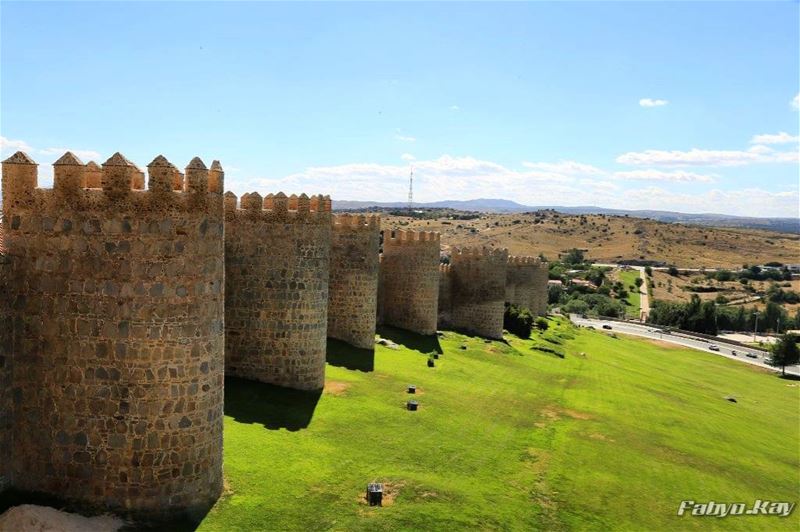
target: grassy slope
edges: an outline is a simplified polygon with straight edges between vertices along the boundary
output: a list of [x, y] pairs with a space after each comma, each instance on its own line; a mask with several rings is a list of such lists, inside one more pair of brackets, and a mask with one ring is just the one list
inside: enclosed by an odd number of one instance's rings
[[638, 270], [628, 270], [624, 271], [620, 270], [617, 275], [627, 291], [628, 291], [626, 313], [630, 316], [634, 317], [638, 319], [640, 315], [641, 299], [641, 295], [638, 288], [635, 286], [636, 279], [640, 277], [640, 274]]
[[[510, 346], [449, 333], [440, 343], [444, 353], [434, 369], [427, 369], [425, 354], [436, 346], [396, 332], [391, 336], [420, 350], [377, 348], [372, 372], [328, 366], [328, 388], [310, 415], [318, 397], [240, 381], [227, 382], [225, 433], [225, 471], [232, 494], [222, 498], [200, 526], [202, 530], [308, 529], [373, 530], [468, 528], [522, 530], [537, 528], [653, 529], [714, 528], [739, 529], [797, 529], [800, 511], [789, 518], [675, 518], [679, 500], [751, 501], [756, 498], [796, 501], [799, 465], [798, 386], [722, 357], [574, 329], [551, 320], [551, 330], [529, 341], [510, 339]], [[392, 505], [372, 509], [361, 502], [367, 481], [387, 481], [395, 495]], [[419, 385], [421, 410], [413, 413], [403, 409], [408, 383]], [[532, 345], [547, 346], [567, 355], [565, 359], [531, 349]], [[740, 399], [736, 405], [723, 399], [728, 393]], [[347, 358], [338, 345], [337, 363]]]

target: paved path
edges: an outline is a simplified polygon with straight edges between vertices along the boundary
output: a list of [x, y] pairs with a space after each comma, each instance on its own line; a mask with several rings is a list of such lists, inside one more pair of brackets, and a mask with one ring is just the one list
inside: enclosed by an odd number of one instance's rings
[[[612, 331], [668, 342], [688, 347], [741, 362], [780, 372], [780, 368], [776, 368], [766, 363], [766, 352], [752, 348], [747, 348], [727, 343], [721, 338], [714, 340], [703, 340], [698, 338], [681, 335], [677, 333], [665, 333], [658, 329], [636, 323], [609, 321], [581, 317], [573, 314], [569, 318], [578, 326], [591, 326], [601, 331], [604, 324], [611, 326]], [[785, 373], [800, 376], [800, 365], [786, 367]], [[719, 351], [713, 351], [708, 348], [713, 344], [719, 346]], [[749, 353], [756, 355], [756, 358], [745, 356]]]

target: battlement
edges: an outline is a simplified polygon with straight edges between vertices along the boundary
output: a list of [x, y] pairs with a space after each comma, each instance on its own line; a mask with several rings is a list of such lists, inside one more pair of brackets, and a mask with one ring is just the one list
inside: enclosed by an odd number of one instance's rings
[[384, 234], [383, 244], [384, 248], [389, 247], [397, 246], [418, 245], [424, 243], [429, 243], [434, 244], [437, 248], [440, 244], [440, 233], [436, 232], [401, 230], [386, 230]]
[[456, 264], [473, 260], [487, 258], [493, 261], [501, 261], [507, 264], [508, 260], [508, 249], [498, 249], [483, 247], [466, 247], [458, 249], [451, 253], [451, 262]]
[[374, 231], [380, 227], [380, 215], [362, 215], [341, 214], [332, 216], [333, 230], [345, 230], [349, 229], [356, 230], [361, 230]]
[[270, 193], [263, 197], [258, 192], [244, 193], [237, 205], [237, 196], [229, 191], [224, 194], [224, 207], [227, 219], [248, 218], [269, 221], [282, 221], [289, 222], [294, 221], [310, 223], [329, 223], [331, 215], [331, 201], [330, 196], [324, 195], [309, 196], [304, 193], [299, 195], [294, 194], [288, 196], [282, 192], [275, 194]]
[[94, 162], [85, 164], [71, 152], [67, 152], [53, 164], [54, 172], [54, 184], [52, 189], [38, 188], [38, 165], [26, 153], [18, 152], [2, 162], [2, 188], [5, 213], [17, 211], [37, 211], [44, 214], [58, 206], [68, 206], [75, 210], [91, 210], [96, 209], [146, 211], [175, 210], [200, 211], [209, 208], [221, 207], [221, 186], [224, 174], [218, 162], [209, 171], [197, 156], [186, 167], [186, 179], [164, 156], [158, 155], [148, 166], [148, 188], [145, 190], [145, 173], [118, 151], [100, 166]]
[[537, 264], [535, 265], [544, 264], [540, 257], [522, 256], [509, 256], [508, 261], [509, 265], [526, 265]]

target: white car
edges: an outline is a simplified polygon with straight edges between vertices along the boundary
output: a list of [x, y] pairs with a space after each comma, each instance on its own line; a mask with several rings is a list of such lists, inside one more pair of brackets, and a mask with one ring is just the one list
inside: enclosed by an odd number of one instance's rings
[[711, 344], [710, 346], [709, 344], [709, 349], [713, 351], [717, 351], [721, 350], [718, 348], [720, 347], [715, 344]]

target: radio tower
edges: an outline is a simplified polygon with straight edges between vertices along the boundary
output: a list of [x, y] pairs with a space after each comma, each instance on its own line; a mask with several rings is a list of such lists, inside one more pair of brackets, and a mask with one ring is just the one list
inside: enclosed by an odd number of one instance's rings
[[411, 210], [413, 205], [413, 166], [410, 171], [409, 181], [408, 204], [408, 209]]

